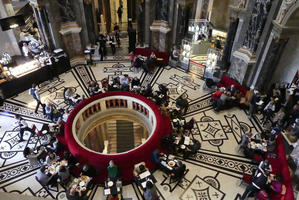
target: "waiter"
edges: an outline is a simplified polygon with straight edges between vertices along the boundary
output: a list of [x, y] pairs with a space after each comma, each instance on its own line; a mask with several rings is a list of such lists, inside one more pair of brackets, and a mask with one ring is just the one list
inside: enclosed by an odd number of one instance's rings
[[32, 86], [29, 90], [29, 94], [35, 99], [37, 103], [35, 111], [36, 114], [37, 112], [37, 111], [40, 105], [42, 105], [43, 109], [43, 114], [45, 113], [44, 109], [45, 105], [41, 103], [40, 97], [38, 92], [36, 88], [36, 84], [32, 84]]
[[34, 134], [34, 132], [30, 127], [29, 129], [28, 125], [22, 117], [21, 119], [21, 116], [17, 114], [16, 113], [15, 117], [18, 121], [17, 122], [19, 126], [20, 130], [19, 135], [20, 139], [19, 142], [20, 142], [24, 141], [23, 136], [24, 132], [27, 131], [32, 132], [30, 133]]

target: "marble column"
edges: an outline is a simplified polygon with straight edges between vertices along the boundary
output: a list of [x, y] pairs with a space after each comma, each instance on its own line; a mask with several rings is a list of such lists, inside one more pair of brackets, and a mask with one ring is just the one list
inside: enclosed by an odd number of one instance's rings
[[225, 45], [222, 57], [222, 64], [221, 68], [223, 69], [227, 69], [229, 67], [230, 63], [230, 59], [232, 51], [232, 48], [235, 37], [236, 31], [237, 31], [238, 23], [239, 20], [236, 18], [232, 18], [230, 20], [230, 24], [229, 29], [228, 31]]
[[179, 3], [176, 1], [174, 9], [174, 18], [172, 28], [172, 45], [175, 45], [176, 44], [177, 30], [178, 17]]
[[151, 48], [159, 51], [166, 52], [170, 51], [170, 32], [171, 30], [167, 22], [158, 20], [155, 20], [151, 26], [150, 27], [150, 31], [152, 32], [151, 47]]
[[168, 23], [170, 27], [173, 27], [174, 15], [175, 0], [171, 0], [170, 2], [169, 0], [168, 11]]
[[144, 33], [145, 41], [144, 39], [146, 46], [149, 46], [150, 44], [150, 30], [149, 32], [150, 28], [150, 12], [151, 6], [153, 6], [151, 2], [151, 0], [145, 0], [145, 20]]
[[[0, 27], [0, 38], [1, 44], [0, 49], [0, 53], [6, 52], [10, 54], [12, 56], [17, 55], [21, 55], [21, 53], [20, 49], [18, 45], [18, 41], [16, 36], [13, 30], [3, 31], [2, 31]], [[12, 14], [5, 8], [9, 7], [4, 3], [8, 3], [6, 2], [0, 1], [0, 18], [4, 18], [9, 16]], [[11, 3], [10, 6], [11, 7], [12, 7]]]
[[72, 58], [83, 56], [83, 50], [81, 42], [80, 33], [82, 29], [77, 23], [73, 21], [74, 22], [66, 22], [61, 25], [61, 30], [59, 31], [62, 36], [64, 43], [67, 48], [65, 49], [71, 59]]

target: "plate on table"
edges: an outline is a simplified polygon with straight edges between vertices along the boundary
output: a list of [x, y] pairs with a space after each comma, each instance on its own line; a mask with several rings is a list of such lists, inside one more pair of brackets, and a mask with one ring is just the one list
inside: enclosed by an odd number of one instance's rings
[[179, 146], [182, 148], [180, 149], [185, 149], [187, 147], [184, 145]]
[[78, 178], [75, 178], [74, 181], [76, 183], [78, 183], [79, 179], [78, 181]]
[[83, 182], [82, 180], [79, 184], [80, 186], [84, 186], [85, 184], [84, 180]]
[[86, 187], [82, 187], [81, 189], [82, 191], [86, 191]]
[[76, 188], [78, 186], [75, 184], [71, 186], [73, 187], [71, 188]]
[[169, 161], [168, 164], [171, 168], [172, 167], [175, 165], [175, 162], [173, 161]]
[[109, 181], [107, 185], [110, 187], [112, 187], [114, 183], [111, 181]]

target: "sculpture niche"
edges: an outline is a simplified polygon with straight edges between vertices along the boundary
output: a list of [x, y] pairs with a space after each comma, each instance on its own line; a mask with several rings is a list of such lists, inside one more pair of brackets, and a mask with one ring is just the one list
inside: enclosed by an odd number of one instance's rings
[[156, 15], [155, 19], [158, 20], [167, 21], [168, 13], [168, 0], [157, 0], [156, 5]]
[[252, 51], [255, 52], [257, 48], [260, 37], [263, 31], [264, 26], [270, 9], [271, 7], [271, 0], [257, 0], [249, 22], [249, 26], [247, 32], [246, 31], [246, 36], [243, 44]]
[[60, 12], [62, 19], [63, 22], [71, 22], [76, 20], [76, 16], [74, 11], [69, 0], [57, 0], [60, 10]]

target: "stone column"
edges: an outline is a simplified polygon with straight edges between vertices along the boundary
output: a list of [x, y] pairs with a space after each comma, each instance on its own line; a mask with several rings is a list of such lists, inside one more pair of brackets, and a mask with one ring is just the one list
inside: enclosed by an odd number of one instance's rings
[[[255, 1], [253, 7], [252, 12], [250, 12], [250, 15], [242, 43], [237, 44], [243, 46], [236, 51], [232, 53], [231, 66], [228, 72], [231, 77], [237, 80], [240, 84], [245, 85], [249, 87], [249, 81], [251, 72], [256, 62], [256, 51], [259, 45], [260, 38], [264, 30], [264, 26], [271, 7], [271, 1]], [[239, 7], [235, 8], [233, 6], [233, 10], [241, 9]], [[251, 4], [248, 2], [247, 6]], [[244, 32], [244, 25], [242, 28]], [[237, 34], [241, 34], [238, 31]], [[242, 41], [237, 41], [240, 42]]]
[[226, 69], [228, 68], [230, 64], [230, 60], [231, 56], [233, 43], [235, 38], [236, 30], [237, 32], [238, 23], [238, 19], [234, 18], [230, 18], [230, 24], [229, 29], [227, 35], [226, 42], [223, 53], [222, 58], [222, 66], [220, 66], [224, 69]]
[[151, 27], [150, 25], [150, 30], [152, 33], [151, 47], [156, 50], [164, 52], [166, 52], [170, 51], [170, 33], [171, 29], [169, 27], [167, 22], [163, 21], [155, 20]]
[[[18, 41], [15, 34], [13, 30], [10, 30], [3, 32], [0, 27], [0, 40], [1, 42], [0, 53], [6, 52], [10, 54], [12, 56], [17, 55], [21, 55], [21, 53], [20, 49], [18, 45]], [[4, 18], [7, 17], [11, 15], [11, 13], [6, 10], [7, 6], [7, 2], [1, 1], [0, 2], [0, 18]], [[12, 7], [11, 3], [10, 2], [10, 7]], [[13, 14], [14, 16], [14, 13]]]
[[83, 52], [81, 42], [80, 33], [82, 29], [76, 22], [65, 22], [67, 23], [63, 23], [61, 26], [60, 34], [62, 35], [64, 43], [67, 48], [65, 49], [68, 54], [70, 58], [79, 57], [83, 55]]
[[144, 40], [146, 45], [149, 46], [150, 44], [150, 30], [149, 32], [150, 28], [150, 12], [151, 6], [153, 6], [153, 4], [151, 2], [151, 0], [145, 0], [145, 21], [144, 32], [145, 40]]
[[170, 27], [173, 27], [174, 16], [174, 12], [175, 0], [171, 0], [169, 1], [168, 18], [168, 23]]
[[178, 17], [179, 3], [177, 2], [175, 3], [174, 14], [174, 18], [172, 28], [172, 45], [175, 45], [176, 44], [177, 30]]

